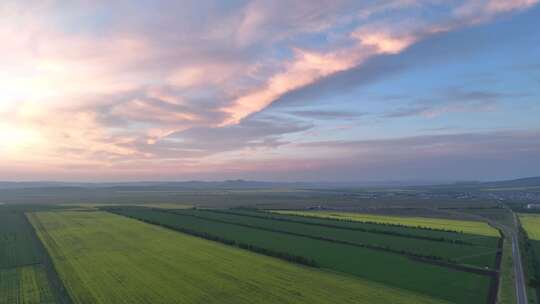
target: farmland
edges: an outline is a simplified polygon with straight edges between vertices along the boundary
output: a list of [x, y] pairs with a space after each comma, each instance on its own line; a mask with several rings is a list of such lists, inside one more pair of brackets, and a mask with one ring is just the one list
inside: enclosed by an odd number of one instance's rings
[[[405, 222], [322, 217], [302, 214], [285, 214], [253, 209], [201, 209], [177, 204], [163, 205], [138, 205], [128, 206], [97, 205], [70, 205], [51, 207], [4, 207], [2, 224], [2, 264], [11, 268], [2, 269], [2, 293], [9, 297], [8, 303], [61, 303], [58, 298], [74, 303], [168, 303], [172, 302], [267, 303], [283, 302], [306, 303], [325, 303], [337, 301], [347, 303], [485, 303], [493, 290], [492, 284], [498, 239], [488, 233], [473, 234], [481, 230], [458, 231], [440, 223], [451, 220], [430, 219], [435, 225], [415, 225], [410, 222], [411, 217], [401, 217]], [[51, 286], [50, 275], [44, 263], [45, 258], [52, 259], [56, 280]], [[267, 295], [255, 301], [250, 300], [263, 292]], [[247, 260], [251, 268], [242, 267]], [[290, 285], [291, 281], [304, 283]]]
[[24, 266], [7, 269], [0, 269], [0, 296], [0, 304], [29, 303], [38, 303], [43, 304], [56, 303], [51, 290], [47, 282], [45, 272], [42, 266]]
[[328, 218], [349, 220], [362, 222], [366, 222], [390, 224], [402, 225], [412, 227], [423, 227], [435, 229], [449, 230], [453, 231], [485, 236], [492, 237], [499, 237], [498, 231], [487, 224], [483, 222], [452, 220], [417, 217], [404, 217], [364, 214], [348, 212], [322, 211], [289, 211], [282, 210], [278, 211], [271, 211], [280, 214], [288, 214], [308, 216]]
[[4, 211], [0, 210], [0, 268], [8, 268], [27, 265], [36, 264], [40, 262], [39, 250], [37, 250], [36, 245], [32, 238], [32, 232], [31, 227], [28, 226], [23, 214], [19, 212]]
[[438, 242], [435, 247], [432, 240], [410, 237], [404, 233], [400, 235], [352, 230], [311, 224], [306, 222], [281, 221], [276, 228], [276, 221], [268, 218], [255, 217], [240, 213], [228, 211], [206, 210], [183, 210], [176, 213], [196, 216], [202, 218], [264, 229], [275, 230], [318, 239], [322, 238], [345, 243], [362, 245], [373, 248], [406, 253], [417, 256], [429, 257], [447, 261], [453, 261], [457, 263], [468, 264], [480, 267], [493, 267], [496, 249], [483, 246], [448, 242]]
[[222, 222], [210, 219], [199, 218], [180, 213], [139, 208], [115, 208], [113, 212], [140, 219], [152, 223], [158, 224], [185, 232], [196, 232], [200, 235], [216, 237], [222, 240], [232, 241], [240, 245], [248, 245], [276, 253], [287, 253], [293, 256], [298, 256], [314, 261], [318, 266], [397, 288], [409, 290], [456, 303], [481, 303], [486, 301], [490, 280], [490, 276], [467, 272], [416, 261], [407, 256], [384, 251], [366, 248], [284, 233]]
[[[496, 248], [498, 243], [498, 237], [479, 235], [471, 233], [464, 233], [442, 228], [419, 227], [405, 224], [410, 218], [398, 217], [394, 217], [394, 223], [384, 223], [368, 222], [338, 218], [323, 217], [299, 214], [286, 214], [271, 212], [264, 212], [251, 210], [237, 209], [227, 211], [238, 214], [251, 215], [249, 216], [269, 218], [281, 221], [290, 221], [314, 224], [325, 226], [332, 226], [360, 231], [365, 231], [398, 235], [441, 241], [445, 241], [457, 243], [463, 242], [485, 247]], [[440, 221], [438, 227], [445, 227], [440, 224], [448, 220], [442, 219], [429, 219], [435, 221]], [[399, 218], [403, 218], [404, 224], [398, 221]]]
[[39, 246], [32, 229], [21, 210], [12, 209], [5, 206], [0, 206], [0, 304], [14, 304], [23, 303], [27, 304], [50, 303], [56, 303], [56, 301], [48, 280], [43, 263], [43, 253]]
[[[296, 265], [155, 226], [109, 213], [64, 211], [66, 212], [43, 212], [31, 214], [30, 219], [53, 259], [59, 273], [75, 303], [405, 303], [450, 303], [435, 297], [385, 285], [351, 276], [323, 270]], [[460, 279], [458, 287], [483, 288], [475, 283], [480, 278], [457, 273], [449, 278]], [[442, 284], [450, 283], [432, 274], [430, 278]], [[429, 273], [419, 267], [418, 277]], [[436, 267], [426, 266], [428, 272]], [[175, 218], [179, 215], [165, 213]], [[365, 256], [356, 256], [360, 260]], [[470, 284], [463, 287], [463, 282]]]
[[505, 241], [503, 251], [501, 270], [499, 296], [500, 303], [509, 304], [515, 304], [516, 300], [515, 287], [513, 283], [515, 278], [512, 255], [512, 246], [509, 241]]
[[520, 214], [519, 217], [523, 227], [527, 233], [528, 237], [532, 240], [536, 240], [540, 241], [540, 214]]
[[526, 254], [528, 254], [529, 261], [528, 265], [529, 267], [528, 271], [529, 277], [529, 284], [531, 287], [536, 289], [537, 294], [540, 294], [540, 214], [520, 214], [519, 217], [521, 224], [527, 235]]

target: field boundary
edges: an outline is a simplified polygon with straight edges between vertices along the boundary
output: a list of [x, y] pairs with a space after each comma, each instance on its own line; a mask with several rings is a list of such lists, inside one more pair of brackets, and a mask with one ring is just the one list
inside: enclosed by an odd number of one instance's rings
[[415, 253], [403, 250], [399, 250], [386, 247], [362, 243], [351, 242], [329, 238], [293, 232], [276, 229], [267, 228], [254, 225], [236, 223], [224, 220], [215, 219], [209, 218], [203, 216], [180, 213], [172, 212], [176, 215], [184, 216], [188, 216], [204, 220], [217, 222], [227, 224], [259, 230], [272, 232], [307, 238], [317, 240], [363, 248], [388, 252], [405, 256], [410, 257], [420, 258], [419, 261], [428, 260], [446, 261], [450, 263], [457, 263], [453, 260], [447, 259], [437, 256], [417, 254]]
[[[206, 221], [220, 223], [258, 230], [265, 231], [306, 238], [315, 240], [368, 249], [386, 252], [407, 257], [419, 262], [431, 264], [435, 264], [450, 269], [480, 274], [489, 275], [492, 270], [486, 270], [465, 264], [461, 264], [452, 259], [448, 259], [433, 255], [424, 255], [402, 250], [380, 246], [346, 241], [323, 237], [275, 229], [262, 227], [254, 225], [231, 222], [231, 221], [210, 218], [199, 215], [182, 213], [181, 211], [157, 209], [153, 208], [144, 208], [156, 212], [169, 213], [180, 216], [191, 217]], [[174, 230], [178, 230], [179, 229], [168, 227]], [[272, 220], [274, 218], [263, 218]], [[237, 214], [231, 213], [229, 213], [235, 215]]]
[[[470, 303], [470, 299], [475, 299], [473, 303], [484, 303], [489, 290], [490, 277], [476, 274], [442, 264], [437, 265], [425, 263], [425, 259], [414, 260], [403, 255], [392, 253], [386, 253], [339, 242], [331, 243], [324, 239], [316, 239], [312, 241], [304, 236], [290, 235], [256, 227], [241, 228], [243, 224], [261, 225], [271, 229], [275, 226], [280, 226], [279, 222], [261, 223], [257, 221], [245, 221], [241, 218], [216, 216], [209, 213], [202, 213], [203, 218], [197, 217], [197, 212], [181, 212], [177, 213], [147, 208], [118, 208], [114, 210], [104, 210], [127, 217], [131, 217], [143, 222], [159, 225], [182, 233], [181, 228], [192, 230], [270, 249], [308, 257], [320, 264], [322, 268], [335, 270], [342, 273], [348, 273], [358, 277], [411, 290], [460, 303]], [[303, 230], [296, 230], [291, 226], [291, 231], [317, 235], [317, 229]], [[381, 268], [388, 267], [387, 272], [392, 275], [381, 274]], [[457, 286], [462, 286], [463, 292], [456, 293]], [[340, 231], [334, 231], [335, 237], [339, 239]], [[375, 264], [368, 262], [370, 257], [374, 257]], [[333, 238], [333, 235], [324, 233], [324, 237]], [[228, 222], [230, 221], [243, 223], [239, 225]], [[225, 223], [216, 220], [225, 219]], [[416, 279], [415, 275], [423, 274]], [[437, 278], [434, 282], [430, 277]], [[346, 261], [351, 258], [351, 262]]]
[[[526, 282], [525, 283], [527, 291], [531, 294], [536, 297], [535, 303], [539, 303], [540, 299], [540, 266], [537, 261], [536, 255], [540, 255], [540, 253], [537, 253], [535, 249], [529, 236], [529, 232], [525, 228], [522, 223], [522, 219], [518, 216], [517, 218], [519, 230], [518, 231], [519, 243], [524, 269]], [[536, 212], [530, 212], [529, 214], [534, 213]]]
[[[54, 295], [59, 304], [74, 304], [62, 281], [55, 268], [54, 263], [49, 255], [48, 251], [42, 242], [34, 226], [28, 218], [28, 214], [24, 213], [23, 216], [27, 224], [31, 227], [32, 233], [32, 237], [37, 244], [39, 250], [42, 254], [42, 265], [44, 266], [45, 272]], [[36, 221], [36, 224], [39, 224], [39, 221]]]
[[429, 260], [422, 260], [422, 258], [410, 257], [412, 259], [416, 261], [422, 262], [435, 265], [452, 269], [459, 271], [467, 272], [482, 275], [489, 276], [493, 276], [498, 271], [492, 270], [479, 268], [469, 267], [464, 265], [448, 263], [443, 261]]
[[[285, 215], [302, 217], [307, 218], [316, 218], [321, 219], [338, 221], [355, 223], [359, 223], [391, 226], [396, 227], [416, 229], [422, 230], [444, 232], [458, 234], [466, 234], [463, 232], [454, 230], [438, 228], [434, 228], [420, 225], [416, 226], [412, 226], [392, 223], [371, 221], [367, 220], [354, 220], [345, 218], [329, 217], [321, 217], [303, 214], [281, 213], [275, 211], [310, 211], [308, 210], [289, 209], [285, 210], [273, 210], [271, 209], [262, 211], [258, 210], [248, 209], [250, 211], [271, 214]], [[327, 209], [321, 211], [323, 211], [347, 213], [349, 211], [331, 210], [325, 210]], [[349, 212], [354, 214], [356, 212]], [[406, 218], [408, 216], [402, 216]], [[365, 215], [370, 215], [369, 213]]]
[[[504, 237], [501, 237], [498, 243], [498, 251], [496, 255], [495, 264], [495, 269], [497, 270], [492, 277], [489, 291], [487, 304], [496, 304], [498, 299], [501, 272], [500, 271], [501, 269]], [[498, 229], [502, 236], [503, 236], [502, 231]]]
[[166, 228], [174, 231], [183, 233], [208, 240], [218, 242], [227, 245], [236, 247], [257, 253], [306, 266], [317, 268], [320, 267], [317, 262], [303, 256], [293, 255], [283, 252], [275, 251], [245, 243], [237, 242], [237, 241], [220, 237], [207, 233], [205, 233], [194, 230], [171, 226], [166, 224], [159, 223], [154, 221], [142, 219], [119, 213], [117, 213], [112, 210], [103, 209], [106, 211], [116, 215], [136, 220], [142, 222]]
[[40, 265], [43, 263], [41, 262], [33, 262], [35, 263], [23, 264], [19, 264], [15, 266], [11, 267], [0, 267], [0, 271], [3, 270], [10, 270], [15, 268], [28, 267]]
[[[427, 266], [420, 266], [431, 270], [425, 273], [442, 280], [445, 284], [436, 285], [430, 277], [422, 276], [423, 280], [437, 288], [427, 288], [425, 293], [391, 284], [385, 284], [333, 270], [310, 268], [206, 240], [163, 227], [109, 212], [85, 212], [70, 211], [63, 213], [37, 213], [33, 214], [40, 222], [36, 225], [34, 216], [29, 216], [55, 263], [74, 300], [78, 303], [175, 303], [179, 301], [189, 303], [201, 302], [206, 303], [281, 303], [285, 302], [302, 303], [448, 303], [455, 298], [454, 303], [467, 303], [467, 294], [461, 293], [461, 288], [451, 287], [452, 280]], [[172, 225], [182, 222], [186, 222], [186, 218], [163, 214], [162, 217], [149, 217], [150, 220], [175, 219], [163, 222]], [[483, 289], [487, 280], [481, 277], [483, 284], [477, 284], [473, 275], [450, 274]], [[469, 293], [473, 299], [484, 298], [484, 292]], [[249, 243], [245, 238], [238, 239], [233, 235], [225, 234], [222, 236]], [[438, 288], [444, 291], [441, 297], [436, 297]], [[181, 226], [192, 230], [197, 226]], [[139, 212], [127, 214], [138, 216]], [[218, 236], [221, 230], [214, 230]], [[393, 265], [388, 263], [379, 265]]]
[[[472, 243], [461, 240], [453, 240], [449, 239], [424, 236], [418, 236], [409, 234], [379, 230], [375, 230], [360, 228], [340, 226], [340, 225], [306, 222], [307, 221], [289, 219], [274, 217], [272, 213], [266, 212], [255, 211], [265, 215], [257, 215], [213, 209], [202, 209], [205, 211], [243, 216], [256, 218], [276, 220], [277, 221], [291, 222], [315, 226], [319, 226], [345, 230], [360, 231], [368, 233], [391, 235], [401, 237], [419, 239], [438, 242], [443, 242], [463, 245], [476, 246]], [[420, 228], [400, 225], [384, 224], [369, 222], [352, 221], [337, 219], [319, 218], [311, 216], [293, 215], [285, 215], [301, 218], [318, 219], [327, 221], [357, 223], [362, 224], [370, 224], [374, 225], [395, 227], [411, 229], [419, 229], [424, 230], [446, 232], [448, 233], [463, 234], [458, 232], [424, 228]], [[173, 212], [176, 210], [168, 210], [167, 211]]]

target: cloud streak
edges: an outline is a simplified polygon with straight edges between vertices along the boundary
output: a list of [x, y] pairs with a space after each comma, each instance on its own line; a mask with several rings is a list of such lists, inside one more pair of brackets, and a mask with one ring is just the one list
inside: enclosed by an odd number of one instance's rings
[[[252, 1], [228, 3], [221, 1], [185, 1], [181, 5], [173, 1], [135, 2], [77, 1], [69, 4], [53, 1], [29, 1], [26, 6], [17, 1], [9, 1], [0, 5], [0, 121], [0, 164], [31, 163], [41, 168], [51, 167], [82, 168], [97, 166], [104, 169], [141, 162], [150, 167], [174, 161], [190, 165], [211, 158], [213, 164], [224, 162], [233, 154], [265, 155], [293, 143], [293, 137], [315, 128], [315, 121], [354, 120], [369, 111], [298, 109], [284, 112], [289, 117], [265, 115], [267, 111], [289, 99], [303, 99], [309, 105], [309, 97], [330, 94], [341, 88], [358, 86], [418, 64], [420, 58], [405, 64], [400, 58], [422, 43], [468, 26], [487, 23], [498, 17], [533, 7], [538, 0], [466, 0], [443, 4], [439, 1], [400, 0], [380, 1]], [[435, 104], [415, 104], [387, 113], [386, 117], [428, 116], [494, 109], [500, 96], [481, 95], [482, 91], [457, 92]], [[435, 17], [430, 15], [436, 9]]]
[[500, 102], [505, 99], [515, 99], [525, 97], [519, 94], [509, 94], [497, 93], [486, 91], [464, 91], [459, 88], [454, 88], [444, 92], [438, 96], [434, 96], [429, 99], [417, 101], [408, 107], [400, 108], [385, 114], [383, 116], [389, 118], [395, 118], [417, 116], [428, 118], [434, 118], [445, 114], [456, 113], [491, 112], [496, 111]]

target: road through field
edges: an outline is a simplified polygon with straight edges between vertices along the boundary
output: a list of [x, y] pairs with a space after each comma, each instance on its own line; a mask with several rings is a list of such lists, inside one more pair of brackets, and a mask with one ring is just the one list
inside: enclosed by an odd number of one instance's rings
[[[517, 304], [528, 304], [526, 282], [522, 264], [521, 253], [520, 255], [519, 238], [516, 229], [512, 229], [506, 225], [500, 224], [496, 222], [490, 221], [491, 224], [503, 230], [505, 235], [510, 238], [512, 246], [512, 250], [515, 280], [515, 285], [517, 301]], [[516, 214], [511, 211], [513, 215], [515, 227], [518, 227], [518, 223]]]
[[[528, 304], [526, 284], [522, 263], [519, 244], [519, 239], [518, 235], [515, 230], [510, 228], [505, 225], [493, 222], [491, 223], [502, 230], [503, 230], [505, 235], [510, 238], [512, 246], [513, 264], [514, 267], [515, 285], [517, 301], [517, 304]], [[516, 215], [513, 212], [514, 221], [517, 228], [518, 223]]]
[[[491, 225], [503, 231], [504, 235], [510, 239], [512, 246], [512, 251], [513, 261], [515, 280], [515, 288], [516, 292], [517, 304], [528, 304], [526, 284], [522, 263], [519, 245], [519, 238], [516, 229], [512, 229], [512, 228], [488, 218], [482, 216], [470, 214], [458, 213], [472, 219], [474, 218], [486, 221]], [[518, 227], [518, 223], [516, 214], [512, 212], [509, 208], [508, 210], [512, 213], [514, 221], [514, 227]], [[447, 211], [449, 213], [455, 213], [451, 212]]]
[[[526, 283], [521, 256], [519, 244], [519, 238], [516, 229], [512, 229], [505, 225], [489, 220], [490, 224], [494, 225], [494, 226], [503, 230], [505, 235], [509, 237], [512, 244], [512, 250], [515, 280], [515, 285], [517, 301], [517, 304], [528, 304], [527, 291]], [[516, 214], [512, 212], [514, 219], [515, 227], [518, 227], [518, 223]]]
[[517, 301], [518, 304], [528, 304], [526, 286], [522, 264], [520, 250], [519, 246], [517, 233], [513, 232], [512, 235], [512, 250], [514, 262], [515, 281]]
[[[515, 230], [510, 228], [505, 225], [495, 222], [491, 220], [488, 220], [490, 224], [504, 231], [504, 234], [509, 237], [512, 245], [512, 250], [515, 280], [515, 285], [517, 301], [517, 304], [528, 304], [526, 284], [522, 263], [519, 245], [519, 239], [518, 235]], [[516, 215], [513, 213], [516, 228], [518, 224]]]

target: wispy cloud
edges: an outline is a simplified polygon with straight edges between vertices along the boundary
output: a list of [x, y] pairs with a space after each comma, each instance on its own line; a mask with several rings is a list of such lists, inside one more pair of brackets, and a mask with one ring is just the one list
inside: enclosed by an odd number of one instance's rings
[[[50, 1], [8, 1], [0, 6], [0, 156], [5, 163], [34, 163], [38, 166], [111, 167], [120, 162], [158, 162], [174, 161], [191, 164], [196, 158], [249, 149], [269, 149], [286, 145], [286, 136], [311, 129], [314, 125], [305, 123], [306, 119], [319, 120], [353, 119], [365, 112], [307, 109], [287, 111], [296, 119], [259, 117], [268, 107], [289, 97], [311, 91], [316, 96], [337, 81], [336, 90], [382, 78], [396, 71], [418, 64], [420, 58], [406, 62], [400, 56], [425, 41], [464, 27], [488, 22], [497, 17], [532, 7], [538, 0], [473, 0], [452, 2], [407, 0], [372, 1], [250, 1], [244, 2], [202, 1], [111, 2], [107, 1], [77, 1], [69, 3]], [[417, 105], [386, 114], [391, 117], [410, 115], [438, 116], [444, 113], [489, 110], [496, 106], [499, 96], [490, 96], [471, 91], [434, 105]]]
[[324, 119], [332, 120], [337, 119], [341, 120], [346, 119], [357, 119], [367, 114], [364, 113], [350, 112], [342, 111], [320, 110], [296, 110], [294, 111], [288, 111], [287, 114], [291, 114], [300, 117], [312, 119], [321, 119], [326, 120]]
[[383, 115], [388, 118], [394, 118], [416, 116], [420, 116], [428, 118], [434, 118], [446, 114], [455, 113], [491, 112], [496, 110], [499, 103], [506, 99], [514, 99], [523, 97], [523, 95], [517, 94], [512, 94], [498, 93], [486, 91], [464, 91], [459, 88], [454, 88], [445, 91], [440, 94], [427, 99], [423, 99], [415, 102], [407, 107], [399, 108]]

